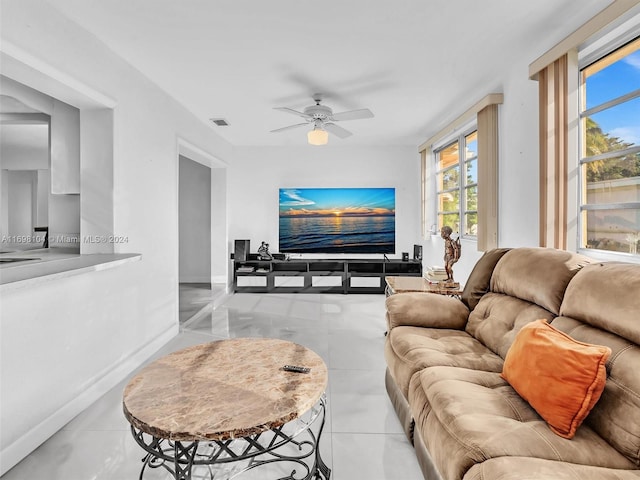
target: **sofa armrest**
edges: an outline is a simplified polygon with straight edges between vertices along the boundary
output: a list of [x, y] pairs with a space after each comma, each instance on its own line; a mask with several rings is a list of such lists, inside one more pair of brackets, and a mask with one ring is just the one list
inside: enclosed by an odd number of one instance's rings
[[430, 293], [402, 293], [389, 296], [386, 300], [386, 311], [387, 326], [389, 330], [397, 326], [412, 326], [432, 328], [464, 329], [466, 325], [470, 311], [466, 305], [456, 298]]

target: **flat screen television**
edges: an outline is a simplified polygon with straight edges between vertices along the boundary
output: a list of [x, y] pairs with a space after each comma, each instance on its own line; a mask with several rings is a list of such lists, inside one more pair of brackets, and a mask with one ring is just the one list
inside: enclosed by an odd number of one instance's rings
[[283, 253], [369, 254], [376, 253], [395, 253], [395, 188], [280, 188], [279, 193], [279, 250]]

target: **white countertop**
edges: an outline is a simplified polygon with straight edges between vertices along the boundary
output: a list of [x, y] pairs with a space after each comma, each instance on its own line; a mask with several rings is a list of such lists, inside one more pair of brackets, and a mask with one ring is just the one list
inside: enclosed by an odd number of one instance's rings
[[138, 261], [142, 258], [140, 254], [89, 254], [83, 255], [76, 253], [71, 249], [59, 248], [49, 248], [0, 253], [0, 259], [31, 259], [23, 261], [8, 263], [0, 263], [0, 291], [4, 292], [11, 289], [29, 286], [42, 282], [84, 273], [112, 268], [128, 262]]

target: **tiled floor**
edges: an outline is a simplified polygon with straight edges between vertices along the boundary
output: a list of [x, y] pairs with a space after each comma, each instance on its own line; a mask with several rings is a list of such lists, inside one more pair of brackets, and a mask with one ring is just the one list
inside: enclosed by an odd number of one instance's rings
[[[413, 451], [403, 433], [384, 388], [384, 295], [277, 295], [237, 294], [229, 297], [219, 306], [183, 323], [182, 332], [157, 353], [155, 357], [194, 344], [225, 338], [247, 336], [267, 336], [289, 340], [305, 345], [321, 355], [329, 367], [328, 414], [321, 449], [323, 457], [332, 470], [332, 480], [422, 480], [422, 476]], [[72, 421], [19, 464], [3, 476], [3, 480], [116, 480], [138, 479], [143, 453], [131, 436], [121, 410], [121, 398], [124, 381]], [[270, 480], [283, 476], [264, 469], [256, 470], [244, 478]], [[170, 478], [163, 470], [148, 470], [144, 478], [149, 480]]]
[[204, 314], [209, 313], [213, 310], [214, 306], [218, 304], [218, 300], [223, 298], [225, 289], [225, 285], [206, 283], [179, 283], [179, 320], [181, 324], [195, 317], [198, 318]]

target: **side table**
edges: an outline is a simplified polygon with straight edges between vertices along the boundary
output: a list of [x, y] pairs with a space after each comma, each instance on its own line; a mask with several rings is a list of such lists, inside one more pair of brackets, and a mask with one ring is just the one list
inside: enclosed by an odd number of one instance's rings
[[388, 296], [398, 293], [415, 292], [432, 293], [460, 298], [463, 292], [463, 285], [452, 288], [445, 287], [441, 284], [433, 284], [423, 277], [386, 276], [385, 279], [386, 283], [385, 294]]
[[[279, 478], [329, 480], [331, 471], [321, 459], [319, 444], [325, 420], [325, 391], [328, 377], [326, 365], [316, 353], [300, 345], [283, 340], [258, 338], [238, 338], [197, 345], [172, 353], [153, 362], [137, 374], [124, 389], [123, 409], [135, 440], [147, 453], [139, 476], [141, 480], [147, 468], [164, 468], [177, 480], [191, 480], [193, 468], [200, 467], [208, 478], [226, 478], [267, 465], [279, 464], [287, 473]], [[283, 371], [283, 365], [297, 365], [311, 368], [308, 374]]]

